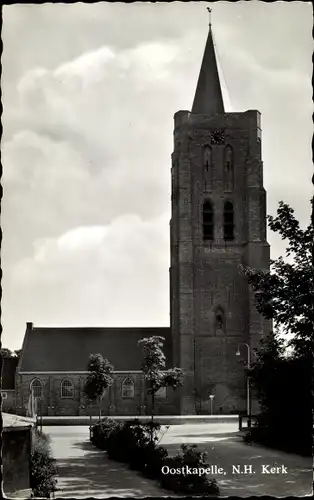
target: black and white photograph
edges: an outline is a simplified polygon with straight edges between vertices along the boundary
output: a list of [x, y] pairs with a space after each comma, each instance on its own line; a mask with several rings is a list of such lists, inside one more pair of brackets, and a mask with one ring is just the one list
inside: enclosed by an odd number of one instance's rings
[[219, 2], [181, 2], [11, 3], [2, 7], [2, 192], [1, 410], [2, 420], [2, 494], [7, 498], [112, 498], [306, 496], [312, 495], [312, 387], [314, 315], [314, 198], [312, 97], [313, 9], [311, 2], [268, 2], [257, 1]]

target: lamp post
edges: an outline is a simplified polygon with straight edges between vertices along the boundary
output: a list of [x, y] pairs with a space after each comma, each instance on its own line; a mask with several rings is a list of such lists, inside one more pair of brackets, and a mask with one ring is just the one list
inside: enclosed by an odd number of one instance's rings
[[194, 380], [193, 378], [194, 383], [194, 387], [193, 391], [194, 397], [194, 410], [196, 415], [198, 413], [197, 408], [197, 396], [196, 377], [196, 340], [194, 337], [193, 342], [193, 372]]
[[[314, 224], [314, 196], [313, 196], [311, 201], [312, 205], [311, 220], [313, 226]], [[312, 250], [312, 262], [314, 266], [314, 250]], [[314, 173], [312, 177], [312, 183], [314, 187]]]
[[[251, 410], [250, 391], [250, 383], [249, 374], [247, 374], [247, 407], [248, 427], [252, 426], [251, 425]], [[238, 346], [236, 354], [238, 357], [240, 354], [240, 345], [245, 345], [247, 348], [247, 366], [248, 370], [250, 369], [251, 357], [251, 353], [250, 346], [246, 343], [239, 343]]]
[[210, 405], [211, 415], [213, 415], [213, 405], [214, 395], [211, 395], [209, 396], [210, 400]]

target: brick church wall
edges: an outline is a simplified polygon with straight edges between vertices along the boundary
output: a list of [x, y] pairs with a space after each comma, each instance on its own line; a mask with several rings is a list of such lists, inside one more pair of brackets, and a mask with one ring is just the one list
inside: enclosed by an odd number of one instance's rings
[[[85, 382], [86, 378], [86, 374], [62, 374], [55, 373], [51, 374], [41, 373], [35, 374], [18, 374], [16, 383], [17, 413], [25, 416], [30, 394], [30, 386], [33, 379], [37, 378], [43, 383], [43, 397], [38, 410], [39, 414], [52, 416], [55, 415], [74, 416], [95, 415], [99, 414], [99, 405], [98, 401], [92, 402], [88, 401], [83, 392]], [[151, 398], [146, 394], [144, 378], [143, 374], [139, 372], [116, 372], [114, 384], [108, 389], [101, 403], [101, 409], [102, 415], [131, 415], [133, 416], [149, 414], [151, 410]], [[155, 413], [158, 414], [170, 415], [178, 413], [178, 392], [168, 388], [166, 392], [166, 397], [155, 396]], [[122, 387], [123, 381], [128, 377], [134, 381], [134, 397], [130, 398], [122, 398]], [[64, 379], [68, 379], [72, 381], [74, 389], [73, 398], [61, 398], [61, 384]]]
[[[82, 403], [82, 389], [83, 387], [81, 377], [80, 375], [70, 375], [68, 376], [55, 374], [49, 377], [49, 396], [47, 408], [49, 414], [68, 415], [70, 416], [79, 414], [79, 408]], [[73, 398], [61, 398], [61, 384], [64, 379], [68, 379], [72, 381], [74, 389]]]
[[[143, 375], [140, 373], [134, 373], [130, 372], [128, 373], [120, 373], [116, 374], [115, 378], [115, 382], [112, 389], [112, 398], [113, 410], [116, 415], [141, 415], [144, 411], [145, 400], [144, 387], [145, 389]], [[131, 378], [134, 383], [134, 398], [122, 398], [122, 387], [123, 381], [127, 378]]]

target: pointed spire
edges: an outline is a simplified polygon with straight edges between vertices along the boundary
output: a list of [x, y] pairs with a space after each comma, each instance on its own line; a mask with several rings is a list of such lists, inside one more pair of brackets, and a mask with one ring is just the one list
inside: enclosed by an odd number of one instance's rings
[[[217, 63], [211, 27], [211, 20], [209, 26], [209, 31], [204, 53], [196, 90], [192, 109], [192, 113], [212, 115], [218, 113], [224, 113], [224, 107], [221, 87], [220, 83]], [[211, 13], [211, 9], [207, 8], [210, 15]]]

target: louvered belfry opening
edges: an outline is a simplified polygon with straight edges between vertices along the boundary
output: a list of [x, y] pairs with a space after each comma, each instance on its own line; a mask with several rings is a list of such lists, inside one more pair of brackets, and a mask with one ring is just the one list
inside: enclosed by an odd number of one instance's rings
[[230, 241], [234, 239], [234, 214], [233, 203], [230, 201], [226, 201], [224, 205], [224, 240], [226, 241]]
[[214, 215], [213, 206], [211, 202], [212, 201], [206, 200], [203, 205], [203, 237], [204, 241], [212, 241], [214, 238]]

